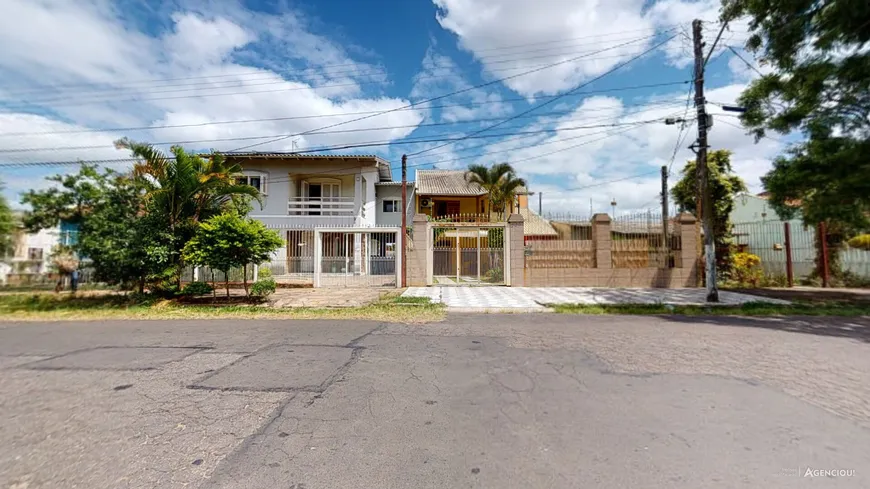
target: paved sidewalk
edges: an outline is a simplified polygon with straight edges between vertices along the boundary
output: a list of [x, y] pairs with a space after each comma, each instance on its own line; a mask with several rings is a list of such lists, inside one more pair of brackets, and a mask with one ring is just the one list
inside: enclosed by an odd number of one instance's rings
[[[623, 289], [601, 288], [567, 287], [537, 288], [515, 287], [410, 287], [402, 295], [412, 297], [429, 297], [432, 301], [445, 304], [448, 308], [466, 310], [545, 311], [545, 304], [650, 304], [705, 305], [705, 289], [679, 289], [627, 288]], [[738, 305], [749, 302], [764, 302], [787, 305], [786, 301], [724, 291], [720, 291], [720, 305]]]

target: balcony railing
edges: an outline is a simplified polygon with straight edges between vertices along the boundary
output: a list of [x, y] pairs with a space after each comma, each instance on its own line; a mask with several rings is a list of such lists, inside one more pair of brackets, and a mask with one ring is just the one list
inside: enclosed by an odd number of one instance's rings
[[350, 197], [294, 197], [289, 200], [288, 205], [288, 214], [292, 216], [321, 216], [354, 217], [354, 198]]

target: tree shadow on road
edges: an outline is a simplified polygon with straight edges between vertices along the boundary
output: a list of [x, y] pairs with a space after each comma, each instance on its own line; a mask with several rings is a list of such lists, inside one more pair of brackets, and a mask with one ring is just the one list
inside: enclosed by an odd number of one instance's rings
[[870, 343], [870, 318], [866, 317], [796, 316], [780, 317], [712, 316], [694, 316], [668, 315], [667, 319], [674, 322], [695, 324], [700, 323], [714, 325], [759, 328], [806, 334], [854, 339]]

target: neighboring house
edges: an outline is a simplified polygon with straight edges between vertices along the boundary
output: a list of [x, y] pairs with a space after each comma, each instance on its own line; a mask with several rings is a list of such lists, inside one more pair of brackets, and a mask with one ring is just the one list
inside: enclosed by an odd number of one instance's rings
[[[417, 170], [416, 175], [416, 213], [425, 214], [434, 219], [461, 214], [482, 214], [486, 211], [487, 192], [477, 184], [466, 181], [464, 170]], [[524, 219], [524, 227], [525, 241], [556, 238], [557, 234], [549, 222], [528, 208], [528, 191], [524, 186], [518, 190], [516, 201], [507, 213], [520, 213]]]
[[41, 230], [35, 233], [29, 233], [22, 227], [13, 232], [12, 249], [0, 262], [0, 284], [30, 283], [38, 280], [52, 272], [51, 261], [51, 255], [54, 248], [59, 244], [68, 245], [75, 244], [77, 237], [77, 226], [70, 223], [62, 222], [59, 226]]
[[[402, 198], [402, 185], [401, 181], [389, 181], [376, 184], [376, 195], [377, 199], [376, 212], [376, 223], [380, 226], [401, 226], [402, 222], [401, 204]], [[415, 186], [414, 182], [407, 182], [406, 189], [406, 209], [407, 223], [409, 227], [413, 219], [415, 204]]]

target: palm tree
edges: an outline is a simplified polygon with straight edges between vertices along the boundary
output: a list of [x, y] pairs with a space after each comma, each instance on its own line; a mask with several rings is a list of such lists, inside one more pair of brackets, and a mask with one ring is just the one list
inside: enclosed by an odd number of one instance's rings
[[465, 175], [466, 182], [479, 184], [487, 192], [489, 208], [486, 210], [490, 213], [496, 211], [501, 218], [509, 204], [513, 211], [513, 205], [519, 188], [526, 185], [525, 180], [516, 176], [514, 168], [508, 163], [499, 163], [489, 167], [477, 164], [469, 165]]
[[261, 197], [257, 189], [248, 185], [238, 184], [236, 179], [241, 175], [242, 167], [237, 164], [229, 164], [221, 154], [213, 154], [206, 158], [185, 152], [183, 148], [174, 145], [171, 149], [173, 157], [169, 157], [149, 144], [136, 142], [125, 138], [115, 142], [116, 147], [130, 150], [137, 161], [133, 170], [134, 176], [147, 182], [148, 190], [145, 196], [149, 213], [158, 216], [166, 224], [173, 241], [172, 247], [175, 252], [172, 260], [175, 270], [176, 284], [180, 283], [181, 267], [181, 249], [192, 236], [197, 224], [226, 210], [235, 197], [252, 197], [262, 204]]

